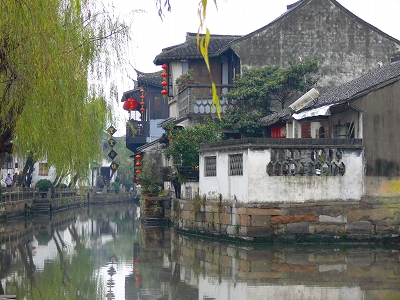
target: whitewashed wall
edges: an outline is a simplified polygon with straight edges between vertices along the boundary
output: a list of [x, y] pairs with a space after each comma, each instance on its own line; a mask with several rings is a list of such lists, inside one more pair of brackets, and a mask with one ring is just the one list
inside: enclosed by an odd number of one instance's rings
[[[316, 201], [324, 201], [340, 199], [344, 200], [349, 199], [360, 199], [364, 192], [364, 187], [363, 183], [364, 175], [363, 153], [360, 149], [356, 150], [344, 150], [342, 161], [345, 165], [346, 171], [344, 175], [328, 176], [302, 176], [298, 175], [294, 176], [290, 175], [286, 176], [269, 176], [266, 171], [266, 166], [270, 161], [271, 155], [269, 149], [256, 150], [249, 148], [243, 150], [229, 151], [220, 151], [212, 150], [206, 151], [200, 154], [200, 172], [199, 191], [200, 195], [205, 195], [209, 199], [217, 199], [220, 193], [224, 201], [235, 201], [243, 203], [256, 202], [293, 202]], [[228, 176], [228, 155], [239, 153], [243, 153], [243, 176]], [[217, 156], [217, 176], [213, 177], [204, 177], [204, 161], [205, 156]]]

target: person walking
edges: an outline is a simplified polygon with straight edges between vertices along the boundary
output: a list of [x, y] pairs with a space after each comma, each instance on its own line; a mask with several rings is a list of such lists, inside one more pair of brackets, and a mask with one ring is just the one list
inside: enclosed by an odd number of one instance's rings
[[10, 188], [12, 187], [13, 180], [10, 173], [8, 173], [8, 174], [5, 180], [4, 180], [7, 187]]

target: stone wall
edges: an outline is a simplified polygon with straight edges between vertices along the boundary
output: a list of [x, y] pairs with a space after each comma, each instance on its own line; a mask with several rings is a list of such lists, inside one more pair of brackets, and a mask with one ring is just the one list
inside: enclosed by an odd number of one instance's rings
[[216, 236], [231, 239], [245, 240], [251, 242], [315, 242], [319, 243], [326, 242], [382, 242], [386, 243], [399, 242], [400, 226], [400, 201], [396, 198], [364, 198], [360, 201], [340, 201], [293, 203], [262, 203], [258, 204], [232, 203], [220, 201], [209, 201], [197, 197], [193, 200], [173, 200], [172, 207], [171, 219], [176, 229], [204, 235]]

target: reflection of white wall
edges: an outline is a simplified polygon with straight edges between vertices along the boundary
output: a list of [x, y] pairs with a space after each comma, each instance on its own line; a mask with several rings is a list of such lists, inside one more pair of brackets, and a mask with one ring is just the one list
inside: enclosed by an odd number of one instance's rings
[[[35, 237], [33, 238], [32, 247], [36, 248], [33, 252], [33, 261], [37, 269], [43, 269], [46, 261], [55, 259], [58, 255], [57, 247], [53, 237], [52, 236], [47, 245], [39, 245]], [[81, 222], [78, 218], [75, 224], [76, 231], [80, 237], [86, 237], [86, 239], [80, 241], [88, 248], [92, 247], [90, 237], [99, 235], [100, 229], [96, 220], [89, 219], [83, 222]], [[69, 255], [74, 254], [75, 243], [69, 230], [68, 229], [64, 230], [60, 230], [59, 233], [62, 240], [66, 246], [63, 250]], [[110, 234], [106, 234], [98, 237], [95, 242], [98, 247], [103, 245], [113, 240], [113, 236]], [[117, 224], [110, 221], [110, 227], [113, 232], [117, 234]], [[61, 245], [60, 241], [56, 233], [54, 237], [56, 237], [57, 242]]]
[[220, 283], [217, 277], [199, 276], [199, 299], [237, 300], [253, 300], [276, 299], [283, 299], [287, 300], [298, 299], [324, 299], [328, 300], [345, 299], [363, 299], [366, 297], [360, 287], [337, 287], [294, 285], [279, 285], [261, 286], [251, 285], [241, 282], [235, 284], [229, 280], [223, 280]]

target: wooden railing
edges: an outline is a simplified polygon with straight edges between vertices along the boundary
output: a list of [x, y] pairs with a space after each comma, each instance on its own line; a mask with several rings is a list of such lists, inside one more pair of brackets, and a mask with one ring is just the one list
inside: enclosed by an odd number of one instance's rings
[[[179, 118], [185, 117], [189, 114], [208, 114], [216, 112], [215, 108], [212, 104], [212, 90], [211, 85], [193, 84], [189, 84], [183, 89], [179, 92], [178, 97]], [[221, 108], [221, 113], [225, 112], [226, 108], [228, 105], [228, 101], [225, 96], [226, 92], [227, 92], [234, 86], [228, 84], [224, 85], [220, 84], [216, 85], [217, 91], [217, 95], [219, 96]]]

